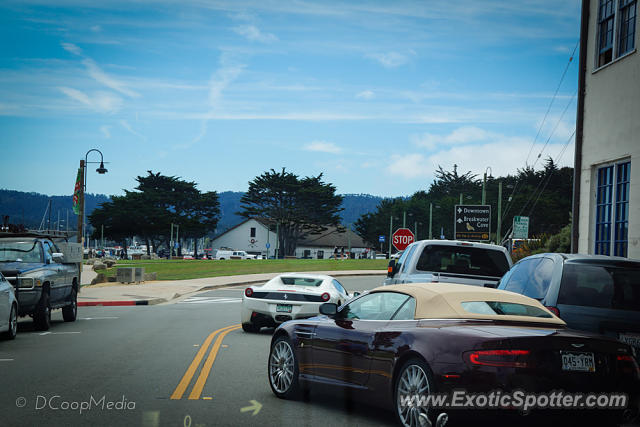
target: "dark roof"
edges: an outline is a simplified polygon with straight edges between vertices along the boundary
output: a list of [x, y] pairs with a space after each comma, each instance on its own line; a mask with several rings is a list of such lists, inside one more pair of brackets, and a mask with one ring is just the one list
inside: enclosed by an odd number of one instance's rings
[[297, 246], [304, 246], [336, 247], [348, 247], [350, 242], [351, 247], [369, 248], [374, 246], [365, 241], [353, 231], [346, 229], [343, 231], [338, 231], [337, 227], [328, 227], [328, 229], [320, 234], [310, 234], [298, 241]]

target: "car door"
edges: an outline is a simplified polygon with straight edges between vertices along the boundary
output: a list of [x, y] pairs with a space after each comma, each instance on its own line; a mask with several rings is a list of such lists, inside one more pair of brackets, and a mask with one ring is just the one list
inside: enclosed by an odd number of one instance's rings
[[48, 265], [48, 269], [51, 275], [50, 278], [50, 300], [53, 305], [65, 299], [66, 277], [64, 265], [54, 261], [53, 258], [53, 254], [55, 251], [53, 244], [46, 240], [42, 242], [43, 246], [45, 263]]
[[386, 325], [409, 296], [394, 292], [374, 292], [360, 297], [343, 306], [334, 318], [317, 324], [313, 341], [313, 375], [317, 378], [332, 382], [336, 382], [356, 387], [363, 387], [368, 381], [374, 346], [377, 336], [383, 332]]
[[4, 330], [8, 323], [9, 313], [10, 307], [9, 305], [10, 301], [11, 285], [4, 277], [0, 272], [0, 330]]

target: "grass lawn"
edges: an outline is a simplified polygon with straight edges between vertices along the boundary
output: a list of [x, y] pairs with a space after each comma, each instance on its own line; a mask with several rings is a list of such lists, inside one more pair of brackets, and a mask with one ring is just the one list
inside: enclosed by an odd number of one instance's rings
[[117, 267], [144, 267], [147, 273], [156, 272], [158, 280], [176, 280], [261, 273], [303, 271], [367, 270], [386, 270], [388, 261], [384, 259], [373, 260], [367, 259], [332, 260], [287, 259], [283, 260], [154, 260], [134, 261], [126, 260], [120, 261], [112, 268], [107, 270], [107, 276], [115, 276]]

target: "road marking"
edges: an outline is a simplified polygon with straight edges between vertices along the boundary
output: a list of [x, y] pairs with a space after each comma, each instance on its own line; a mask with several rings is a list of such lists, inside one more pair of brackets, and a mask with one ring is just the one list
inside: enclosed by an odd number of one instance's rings
[[211, 400], [214, 398], [212, 397], [202, 397], [203, 400]]
[[255, 400], [250, 400], [251, 405], [249, 406], [244, 407], [240, 409], [240, 412], [244, 412], [253, 411], [252, 417], [253, 416], [257, 415], [260, 411], [262, 407], [262, 404]]
[[155, 427], [159, 426], [160, 422], [160, 412], [158, 411], [145, 411], [143, 414], [142, 426], [145, 427]]
[[79, 334], [82, 332], [70, 331], [68, 332], [44, 332], [39, 334], [40, 336], [47, 335], [53, 335], [72, 334]]
[[179, 303], [200, 304], [223, 303], [237, 303], [243, 300], [240, 298], [232, 298], [210, 297], [190, 297], [186, 299], [179, 302]]
[[88, 317], [86, 318], [80, 318], [80, 320], [95, 320], [112, 319], [117, 319], [120, 317]]
[[0, 362], [7, 362], [14, 361], [14, 359], [0, 359]]
[[190, 400], [195, 400], [199, 399], [212, 367], [222, 342], [222, 341], [227, 334], [233, 331], [240, 329], [242, 325], [235, 325], [230, 328], [222, 332], [218, 335], [206, 360], [195, 384], [188, 398]]
[[240, 327], [240, 325], [232, 325], [217, 330], [211, 333], [205, 340], [196, 354], [190, 365], [176, 388], [170, 398], [170, 399], [175, 400], [181, 399], [192, 379], [206, 352], [214, 338], [219, 333], [234, 328]]

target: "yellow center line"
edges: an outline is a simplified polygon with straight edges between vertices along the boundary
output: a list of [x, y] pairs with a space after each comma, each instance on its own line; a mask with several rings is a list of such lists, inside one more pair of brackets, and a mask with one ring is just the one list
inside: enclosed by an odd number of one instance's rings
[[196, 382], [188, 398], [190, 400], [195, 400], [199, 399], [212, 367], [222, 342], [225, 336], [232, 331], [240, 329], [242, 325], [234, 325], [219, 334], [211, 350]]
[[219, 333], [232, 329], [236, 329], [240, 327], [240, 325], [232, 325], [217, 330], [213, 332], [206, 338], [184, 375], [171, 396], [170, 399], [175, 400], [181, 399], [192, 379], [206, 352], [214, 338]]

